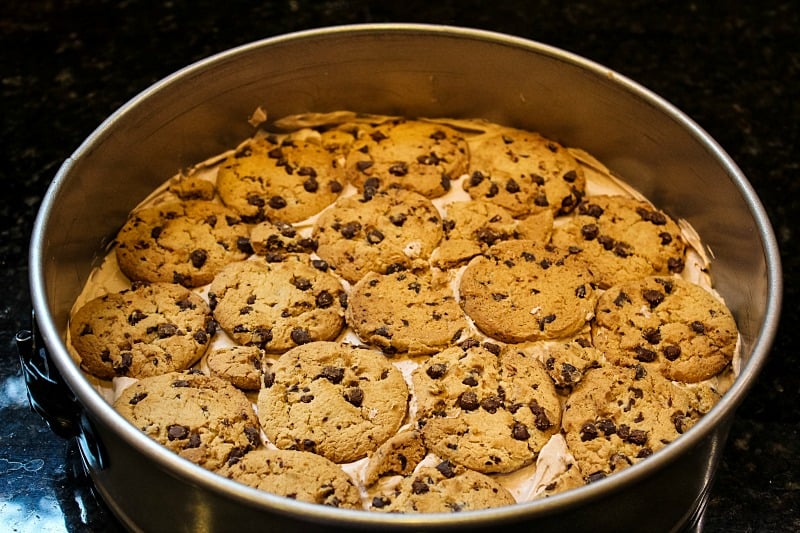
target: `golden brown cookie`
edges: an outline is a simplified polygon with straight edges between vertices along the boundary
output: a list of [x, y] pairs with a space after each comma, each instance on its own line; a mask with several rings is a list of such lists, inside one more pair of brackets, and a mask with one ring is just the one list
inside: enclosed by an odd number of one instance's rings
[[473, 259], [464, 270], [459, 289], [462, 307], [478, 328], [488, 335], [504, 342], [516, 343], [526, 341], [566, 338], [576, 334], [586, 327], [593, 315], [596, 298], [591, 271], [578, 253], [539, 244], [532, 241], [517, 240], [498, 243], [484, 254]]
[[135, 283], [131, 290], [107, 294], [89, 301], [77, 310], [70, 320], [70, 341], [81, 358], [80, 367], [94, 376], [109, 379], [120, 376], [140, 378], [188, 368], [205, 353], [216, 331], [216, 325], [209, 307], [201, 297], [183, 286], [166, 283]]
[[701, 402], [686, 388], [672, 382], [655, 372], [650, 372], [642, 365], [623, 367], [610, 365], [588, 371], [564, 406], [563, 429], [567, 443], [587, 481], [595, 481], [643, 460], [676, 439], [687, 430], [703, 415]]
[[279, 353], [296, 346], [318, 340], [329, 340], [335, 338], [344, 326], [344, 306], [346, 302], [346, 295], [339, 281], [333, 276], [314, 267], [308, 255], [289, 255], [282, 262], [268, 263], [260, 259], [236, 262], [225, 267], [211, 283], [208, 294], [213, 313], [220, 325], [234, 340], [237, 344], [258, 346], [269, 353]]
[[332, 154], [317, 142], [309, 140], [281, 140], [271, 137], [253, 139], [220, 164], [217, 177], [217, 189], [224, 203], [234, 209], [250, 222], [258, 222], [267, 219], [288, 222], [298, 222], [318, 213], [336, 199], [344, 188], [345, 180], [343, 169]]
[[353, 284], [368, 272], [389, 273], [403, 269], [428, 268], [427, 260], [442, 237], [441, 219], [437, 210], [430, 200], [414, 192], [401, 189], [391, 189], [387, 191], [365, 196], [353, 196], [342, 198], [320, 215], [314, 227], [313, 236], [318, 242], [317, 254], [339, 275]]
[[581, 166], [563, 146], [536, 133], [510, 128], [497, 128], [470, 141], [471, 153], [468, 178], [464, 182], [464, 187], [473, 199], [483, 199], [491, 201], [511, 212], [514, 217], [547, 209], [558, 215], [571, 212], [577, 205], [585, 192], [585, 177]]
[[396, 186], [413, 190], [426, 197], [433, 198], [441, 196], [449, 190], [452, 182], [466, 171], [469, 158], [469, 148], [465, 139], [459, 132], [445, 125], [413, 120], [398, 120], [377, 125], [365, 131], [349, 150], [346, 163], [347, 179], [362, 192], [383, 190]]
[[454, 464], [446, 460], [433, 467], [423, 467], [407, 477], [393, 490], [373, 498], [370, 509], [383, 512], [422, 513], [446, 513], [485, 509], [514, 504], [515, 500], [507, 490], [490, 477]]
[[555, 388], [541, 362], [514, 349], [506, 349], [498, 355], [479, 345], [478, 341], [470, 340], [434, 355], [415, 370], [412, 379], [418, 406], [417, 416], [425, 444], [435, 454], [452, 462], [483, 473], [511, 472], [533, 462], [552, 434], [557, 433], [560, 425], [561, 407]]
[[256, 346], [243, 346], [236, 345], [214, 349], [208, 353], [206, 362], [211, 375], [219, 377], [228, 381], [236, 387], [242, 390], [249, 391], [259, 390], [261, 386], [263, 350]]
[[411, 272], [403, 271], [391, 274], [369, 273], [352, 287], [348, 302], [347, 322], [363, 342], [379, 347], [387, 354], [402, 352], [412, 355], [430, 354], [458, 341], [462, 334], [468, 330], [468, 323], [446, 279], [435, 278], [427, 273], [418, 275]]
[[364, 457], [397, 432], [406, 414], [408, 397], [408, 389], [401, 373], [379, 352], [335, 342], [314, 342], [293, 349], [287, 352], [265, 372], [264, 385], [258, 397], [258, 411], [261, 424], [269, 440], [279, 448], [313, 451], [337, 463], [351, 462]]
[[554, 231], [553, 244], [563, 248], [578, 247], [590, 263], [599, 287], [605, 289], [613, 285], [655, 274], [667, 275], [684, 271], [686, 245], [678, 225], [666, 214], [645, 201], [623, 196], [593, 196], [583, 200], [572, 217]]
[[297, 500], [340, 508], [361, 509], [360, 491], [351, 478], [337, 465], [319, 455], [310, 452], [287, 450], [277, 450], [260, 448], [248, 452], [236, 461], [220, 470], [221, 475], [255, 488]]
[[677, 277], [652, 276], [612, 287], [598, 299], [596, 320], [592, 328], [593, 344], [607, 355], [608, 361], [625, 366], [640, 363], [670, 379], [683, 382], [698, 382], [716, 375], [732, 361], [739, 333], [734, 319], [727, 307], [704, 288]]
[[249, 228], [234, 211], [216, 202], [199, 200], [187, 202], [173, 201], [134, 211], [118, 233], [116, 251], [117, 261], [122, 272], [132, 280], [139, 281], [178, 283], [188, 287], [197, 287], [209, 283], [222, 267], [229, 263], [245, 259], [252, 251], [249, 241]]
[[248, 451], [260, 444], [258, 420], [250, 402], [244, 393], [224, 380], [194, 371], [176, 372], [141, 379], [124, 390], [114, 404], [114, 408], [136, 427], [153, 439], [184, 458], [209, 469], [214, 470], [237, 460]]
[[433, 253], [431, 261], [434, 266], [444, 269], [457, 267], [501, 241], [516, 239], [531, 240], [544, 244], [549, 242], [553, 227], [553, 215], [551, 211], [546, 210], [530, 215], [523, 220], [514, 219], [507, 210], [489, 201], [476, 200], [470, 201], [453, 202], [444, 207], [446, 213], [443, 222], [444, 236], [439, 246]]

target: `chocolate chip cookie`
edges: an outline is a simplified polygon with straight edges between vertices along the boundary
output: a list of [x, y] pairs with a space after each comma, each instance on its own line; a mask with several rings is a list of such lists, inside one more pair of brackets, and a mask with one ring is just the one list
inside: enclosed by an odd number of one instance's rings
[[515, 500], [508, 491], [489, 476], [468, 469], [445, 460], [434, 467], [424, 467], [403, 479], [395, 489], [373, 498], [370, 509], [374, 511], [413, 513], [448, 513], [491, 508], [514, 504]]
[[588, 371], [573, 393], [567, 400], [564, 408], [563, 425], [566, 440], [587, 482], [596, 481], [645, 459], [677, 438], [691, 427], [704, 413], [698, 409], [702, 406], [689, 390], [668, 380], [656, 372], [650, 372], [642, 365], [623, 367], [611, 365]]
[[640, 364], [657, 371], [670, 379], [683, 382], [698, 382], [716, 375], [730, 363], [735, 352], [738, 335], [737, 327], [733, 317], [725, 305], [704, 288], [677, 277], [652, 276], [612, 287], [599, 298], [597, 305], [597, 316], [592, 328], [593, 343], [613, 363], [625, 366]]
[[629, 197], [604, 195], [585, 198], [571, 217], [554, 231], [552, 243], [565, 249], [572, 246], [580, 248], [590, 262], [599, 287], [605, 289], [616, 284], [656, 274], [667, 275], [684, 271], [686, 246], [679, 227], [673, 219], [647, 202]]
[[462, 334], [468, 330], [468, 323], [446, 279], [435, 278], [427, 273], [418, 275], [411, 272], [402, 271], [394, 274], [369, 273], [352, 287], [346, 314], [348, 323], [363, 342], [379, 347], [388, 355], [400, 352], [416, 355], [430, 354], [458, 341]]
[[258, 398], [258, 411], [261, 424], [269, 440], [279, 448], [309, 451], [319, 454], [336, 463], [351, 462], [364, 457], [397, 432], [406, 414], [408, 398], [408, 389], [401, 373], [379, 352], [335, 342], [314, 342], [293, 349], [285, 353], [265, 372], [264, 383]]
[[248, 452], [232, 464], [226, 466], [219, 471], [221, 475], [252, 487], [296, 500], [347, 509], [361, 509], [360, 491], [351, 478], [337, 465], [319, 455], [310, 452], [259, 448]]
[[96, 377], [108, 379], [118, 376], [138, 378], [186, 369], [200, 359], [207, 349], [216, 331], [216, 323], [206, 302], [198, 295], [180, 285], [165, 283], [137, 283], [129, 290], [107, 294], [89, 301], [75, 312], [69, 324], [71, 343], [81, 358], [80, 367]]
[[315, 215], [334, 201], [344, 189], [345, 181], [344, 171], [334, 156], [319, 143], [308, 140], [279, 139], [268, 136], [253, 139], [240, 148], [220, 165], [217, 176], [217, 189], [224, 203], [234, 209], [249, 222], [258, 222], [267, 219], [292, 223], [300, 221]]
[[236, 461], [249, 450], [260, 444], [258, 420], [250, 402], [243, 392], [224, 380], [194, 371], [184, 372], [173, 372], [141, 379], [124, 390], [114, 404], [114, 408], [136, 427], [153, 439], [184, 458], [209, 469], [214, 470]]
[[164, 203], [134, 211], [118, 233], [116, 251], [117, 260], [121, 271], [133, 281], [143, 281], [177, 283], [189, 287], [197, 287], [209, 283], [222, 267], [229, 263], [244, 259], [252, 251], [249, 241], [249, 228], [241, 220], [236, 212], [216, 202], [198, 200], [185, 202], [176, 201]]
[[515, 216], [519, 216], [546, 209], [552, 210], [555, 215], [562, 215], [572, 211], [585, 193], [585, 177], [581, 166], [563, 146], [536, 133], [510, 128], [494, 128], [486, 133], [470, 140], [469, 176], [464, 182], [464, 188], [473, 199], [485, 199], [505, 208]]
[[322, 213], [314, 226], [313, 237], [318, 243], [317, 254], [330, 265], [335, 272], [353, 284], [369, 272], [387, 273], [416, 268], [428, 268], [427, 260], [442, 237], [441, 219], [436, 207], [426, 198], [415, 192], [402, 189], [391, 189], [383, 192], [341, 198], [333, 206]]
[[335, 338], [344, 327], [344, 307], [346, 303], [346, 295], [340, 283], [334, 276], [315, 267], [308, 255], [288, 255], [281, 262], [269, 263], [261, 259], [242, 261], [230, 264], [221, 271], [210, 285], [208, 296], [215, 317], [220, 325], [237, 344], [257, 346], [269, 353], [280, 353], [296, 346], [318, 340], [329, 340]]
[[459, 288], [462, 307], [478, 328], [486, 334], [505, 342], [516, 343], [526, 341], [557, 339], [571, 336], [586, 328], [593, 315], [596, 298], [591, 271], [578, 252], [560, 249], [530, 241], [518, 240], [502, 242], [493, 246], [484, 254], [473, 259], [465, 269]]
[[438, 456], [476, 471], [487, 473], [510, 472], [533, 462], [550, 437], [560, 429], [561, 406], [554, 386], [541, 362], [514, 349], [498, 351], [495, 346], [484, 347], [474, 340], [469, 340], [432, 356], [414, 371], [412, 380], [418, 405], [418, 422], [426, 447]]
[[469, 148], [465, 139], [458, 131], [445, 125], [415, 120], [398, 120], [377, 125], [365, 131], [349, 150], [346, 162], [347, 179], [362, 192], [383, 190], [396, 186], [413, 190], [428, 198], [440, 197], [450, 189], [451, 182], [466, 171], [469, 158]]

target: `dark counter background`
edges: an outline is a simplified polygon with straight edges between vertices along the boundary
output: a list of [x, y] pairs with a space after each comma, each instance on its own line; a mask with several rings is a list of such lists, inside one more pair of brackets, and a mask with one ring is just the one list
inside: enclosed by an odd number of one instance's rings
[[798, 425], [800, 410], [800, 360], [790, 332], [798, 330], [798, 245], [795, 235], [800, 177], [800, 2], [769, 0], [755, 2], [535, 1], [411, 0], [367, 2], [289, 0], [279, 2], [99, 1], [5, 1], [0, 4], [0, 106], [3, 130], [0, 139], [0, 388], [0, 531], [117, 531], [119, 527], [104, 506], [96, 502], [87, 486], [73, 475], [74, 445], [55, 436], [28, 406], [14, 343], [15, 332], [30, 327], [27, 250], [34, 217], [49, 183], [63, 160], [114, 110], [154, 82], [185, 65], [233, 46], [291, 31], [338, 24], [366, 22], [420, 22], [458, 25], [510, 33], [560, 47], [610, 67], [665, 97], [707, 130], [738, 163], [763, 201], [778, 238], [785, 274], [785, 293], [781, 326], [768, 363], [738, 412], [711, 495], [704, 530], [716, 532], [800, 531], [800, 444]]

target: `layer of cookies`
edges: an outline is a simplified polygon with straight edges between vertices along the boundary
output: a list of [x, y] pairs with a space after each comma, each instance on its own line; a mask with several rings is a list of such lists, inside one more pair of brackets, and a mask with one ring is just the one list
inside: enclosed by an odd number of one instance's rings
[[[646, 458], [687, 430], [723, 394], [734, 375], [735, 324], [711, 287], [708, 265], [700, 240], [685, 222], [672, 220], [586, 153], [534, 134], [475, 120], [409, 120], [342, 113], [288, 117], [275, 123], [279, 131], [260, 132], [234, 149], [178, 174], [139, 206], [76, 303], [68, 346], [110, 404], [145, 407], [155, 396], [170, 399], [127, 418], [185, 458], [250, 485], [323, 504], [397, 512], [459, 511], [531, 500], [594, 481]], [[198, 391], [198, 403], [215, 387], [176, 375], [188, 367], [221, 379], [250, 400], [253, 409], [238, 435], [207, 445], [192, 424], [168, 424], [162, 416], [174, 417], [175, 388]], [[187, 326], [195, 336], [193, 347], [139, 350], [146, 336], [167, 343], [177, 331], [161, 324], [205, 304], [214, 323]], [[103, 324], [91, 321], [105, 312], [81, 310], [88, 301], [123, 290], [128, 297], [111, 296], [116, 310], [150, 305], [148, 312], [108, 314], [108, 333], [120, 354], [96, 346]], [[175, 295], [173, 304], [147, 284], [167, 285], [166, 292], [186, 289], [204, 304]], [[315, 431], [348, 409], [358, 413], [327, 432]], [[302, 496], [291, 488], [312, 483], [331, 489]], [[265, 189], [258, 172], [290, 178]], [[480, 488], [475, 499], [459, 497], [467, 483]], [[310, 424], [319, 411], [302, 407], [323, 404], [330, 414]], [[157, 380], [157, 394], [129, 386]], [[342, 467], [345, 478], [333, 473], [319, 458]], [[532, 157], [540, 157], [534, 172], [519, 165]], [[298, 475], [304, 468], [316, 474], [310, 479]], [[213, 219], [214, 235], [201, 227]], [[315, 367], [324, 352], [331, 362]]]

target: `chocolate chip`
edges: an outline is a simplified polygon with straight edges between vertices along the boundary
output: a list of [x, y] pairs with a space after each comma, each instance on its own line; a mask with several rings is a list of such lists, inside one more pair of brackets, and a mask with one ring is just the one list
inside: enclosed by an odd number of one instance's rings
[[412, 483], [411, 489], [413, 494], [418, 495], [427, 493], [430, 490], [428, 486], [424, 481], [417, 477]]
[[139, 392], [135, 394], [134, 394], [129, 401], [130, 405], [135, 405], [145, 399], [148, 395], [146, 392]]
[[168, 338], [173, 336], [178, 333], [178, 328], [174, 324], [162, 323], [157, 326], [157, 334], [160, 339]]
[[397, 214], [393, 214], [389, 216], [389, 220], [390, 220], [392, 224], [398, 227], [402, 227], [407, 219], [407, 215], [403, 213], [399, 213]]
[[478, 381], [473, 375], [469, 375], [462, 380], [462, 384], [473, 387], [478, 385]]
[[263, 378], [264, 388], [268, 388], [272, 387], [275, 381], [275, 374], [268, 370], [265, 370]]
[[399, 177], [404, 176], [408, 174], [408, 165], [404, 162], [399, 162], [392, 165], [388, 168], [388, 172], [393, 175]]
[[470, 391], [466, 391], [460, 395], [458, 399], [458, 403], [459, 407], [466, 411], [472, 411], [478, 409], [479, 405], [480, 405], [477, 396], [474, 392]]
[[475, 171], [470, 177], [469, 181], [469, 185], [473, 187], [477, 186], [478, 185], [483, 181], [484, 177], [484, 175], [479, 171]]
[[346, 401], [356, 407], [360, 407], [362, 405], [364, 398], [364, 393], [362, 389], [358, 387], [350, 387], [343, 392], [343, 395]]
[[168, 426], [167, 430], [167, 437], [169, 441], [177, 440], [181, 440], [187, 438], [189, 434], [189, 428], [185, 426], [175, 424]]
[[257, 207], [262, 207], [266, 204], [265, 199], [261, 197], [256, 195], [249, 195], [247, 198], [247, 203], [250, 205]]
[[302, 291], [306, 291], [312, 288], [312, 283], [309, 279], [301, 277], [294, 277], [291, 282], [298, 290]]
[[662, 351], [666, 360], [673, 361], [679, 358], [681, 354], [681, 348], [677, 345], [669, 345], [664, 347]]
[[580, 299], [584, 299], [586, 297], [587, 293], [587, 289], [585, 285], [579, 285], [575, 290], [575, 296]]
[[642, 336], [648, 343], [653, 344], [657, 344], [661, 342], [661, 334], [659, 328], [645, 328], [642, 332]]
[[345, 374], [345, 370], [343, 367], [339, 367], [328, 365], [326, 365], [322, 370], [319, 376], [326, 379], [334, 384], [338, 384], [342, 381]]
[[493, 343], [488, 342], [484, 342], [482, 346], [485, 349], [494, 355], [497, 356], [500, 354], [501, 350], [501, 346]]
[[529, 407], [532, 413], [535, 417], [535, 425], [537, 429], [541, 431], [545, 431], [551, 428], [553, 424], [549, 419], [545, 410], [534, 400], [530, 402]]
[[385, 507], [391, 503], [389, 499], [385, 497], [377, 496], [372, 499], [372, 507], [377, 509], [381, 509]]
[[568, 363], [562, 363], [561, 374], [562, 380], [566, 383], [575, 383], [579, 381], [582, 377], [582, 373], [574, 366]]
[[203, 267], [207, 260], [208, 254], [205, 250], [201, 249], [195, 249], [190, 254], [190, 260], [193, 266], [198, 269]]
[[491, 183], [488, 191], [485, 196], [488, 198], [492, 198], [498, 194], [499, 192], [499, 188], [497, 184], [493, 183]]
[[679, 273], [683, 271], [685, 264], [682, 258], [669, 258], [667, 262], [667, 266], [669, 271], [675, 273]]
[[640, 345], [635, 347], [634, 352], [634, 356], [638, 361], [647, 362], [647, 363], [655, 361], [657, 357], [657, 353], [655, 351], [651, 350]]
[[361, 230], [361, 223], [353, 221], [355, 222], [349, 222], [342, 226], [340, 232], [345, 238], [350, 239], [354, 238], [357, 233]]
[[287, 207], [287, 201], [282, 197], [277, 195], [270, 198], [268, 203], [271, 208], [276, 209], [281, 209]]
[[602, 480], [603, 479], [607, 477], [607, 474], [601, 471], [598, 471], [587, 476], [586, 480], [587, 484]]
[[262, 347], [273, 340], [273, 335], [272, 330], [267, 328], [260, 327], [255, 329], [252, 333], [251, 338], [252, 343]]
[[565, 181], [569, 183], [573, 183], [577, 178], [577, 172], [574, 170], [570, 170], [563, 174], [562, 179]]
[[613, 302], [617, 307], [621, 307], [626, 303], [632, 303], [629, 297], [624, 291], [620, 291], [613, 301]]
[[512, 428], [512, 437], [516, 440], [527, 440], [531, 437], [527, 427], [523, 423], [515, 422]]
[[313, 267], [321, 271], [325, 272], [329, 269], [329, 264], [324, 260], [320, 259], [315, 259], [311, 261]]
[[209, 336], [207, 332], [203, 330], [199, 330], [194, 333], [193, 338], [197, 343], [201, 345], [205, 345], [208, 341]]
[[361, 172], [365, 172], [368, 169], [373, 166], [373, 162], [369, 160], [368, 160], [357, 161], [356, 166], [357, 170]]
[[391, 333], [386, 326], [382, 326], [378, 328], [372, 332], [376, 335], [386, 338], [391, 339], [393, 335]]
[[580, 431], [581, 441], [584, 442], [592, 440], [596, 438], [599, 434], [596, 427], [594, 423], [588, 422], [581, 427]]
[[343, 186], [340, 182], [334, 180], [329, 183], [329, 187], [332, 193], [338, 193], [342, 191], [344, 187]]
[[161, 234], [163, 230], [163, 228], [159, 226], [157, 226], [152, 228], [150, 234], [151, 238], [156, 239], [158, 239]]
[[250, 255], [254, 253], [251, 243], [250, 239], [247, 237], [238, 237], [236, 244], [238, 250], [243, 253]]
[[518, 183], [514, 180], [513, 179], [509, 179], [506, 184], [505, 188], [507, 192], [512, 193], [516, 193], [520, 191], [520, 187]]
[[446, 365], [441, 363], [434, 363], [426, 369], [426, 373], [430, 378], [434, 379], [438, 379], [444, 376], [447, 370]]
[[665, 295], [661, 292], [657, 290], [647, 289], [642, 291], [642, 296], [649, 305], [652, 310], [664, 301]]
[[366, 238], [370, 244], [377, 244], [383, 241], [384, 237], [383, 233], [376, 229], [373, 229], [369, 231], [368, 230]]
[[480, 401], [480, 407], [491, 414], [496, 413], [498, 409], [502, 407], [503, 403], [499, 397], [492, 395]]
[[472, 338], [465, 340], [459, 344], [459, 346], [462, 350], [466, 351], [472, 348], [480, 346], [480, 342], [476, 339]]
[[399, 272], [405, 271], [406, 270], [406, 266], [404, 264], [400, 263], [394, 263], [389, 265], [386, 269], [385, 273], [388, 274], [393, 274]]
[[[132, 326], [136, 324], [140, 321], [148, 317], [148, 315], [139, 310], [135, 310], [129, 315], [127, 319], [128, 323]], [[82, 332], [81, 335], [87, 334]]]
[[599, 227], [595, 224], [587, 224], [581, 227], [581, 234], [585, 240], [593, 240], [597, 238], [599, 234]]
[[[127, 374], [132, 364], [133, 360], [132, 353], [128, 351], [124, 351], [119, 354], [121, 359], [119, 363], [114, 366], [114, 370], [117, 375], [122, 376]], [[157, 360], [158, 359], [153, 359], [155, 365]]]
[[314, 400], [314, 396], [311, 394], [302, 394], [299, 399], [303, 403], [310, 403]]
[[305, 344], [311, 342], [312, 338], [310, 333], [307, 329], [303, 328], [294, 328], [291, 332], [290, 336], [293, 341], [294, 342], [299, 345]]
[[596, 425], [598, 429], [603, 432], [605, 436], [609, 436], [616, 433], [616, 426], [612, 420], [608, 419], [599, 419]]
[[448, 460], [444, 460], [436, 466], [436, 470], [440, 472], [444, 477], [448, 479], [453, 478], [456, 474], [456, 468], [454, 464]]
[[549, 202], [545, 194], [543, 193], [539, 193], [534, 199], [534, 204], [541, 207], [545, 207], [549, 206]]
[[323, 309], [330, 307], [334, 302], [334, 297], [327, 290], [323, 290], [316, 296], [315, 303], [318, 308]]
[[303, 182], [303, 187], [306, 192], [313, 193], [317, 192], [319, 185], [315, 177], [311, 177]]
[[581, 203], [578, 208], [579, 213], [583, 215], [587, 215], [594, 218], [598, 218], [603, 215], [604, 211], [602, 207], [596, 204], [592, 203]]

